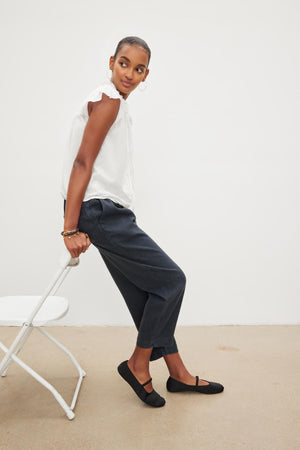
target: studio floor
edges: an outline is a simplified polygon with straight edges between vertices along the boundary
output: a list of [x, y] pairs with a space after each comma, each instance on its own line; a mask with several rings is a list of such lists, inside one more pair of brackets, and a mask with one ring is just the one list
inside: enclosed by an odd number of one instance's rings
[[[148, 450], [217, 449], [300, 450], [300, 326], [293, 325], [259, 326], [197, 326], [191, 327], [177, 326], [175, 335], [182, 359], [192, 375], [224, 384], [224, 390], [221, 394], [209, 395], [192, 392], [169, 393], [165, 384], [169, 374], [163, 358], [149, 363], [153, 386], [167, 401], [162, 408], [152, 408], [142, 402], [117, 372], [117, 365], [131, 356], [136, 339], [135, 327], [47, 327], [46, 330], [70, 350], [86, 372], [75, 408], [75, 418], [69, 421], [63, 410], [50, 392], [14, 362], [10, 367], [6, 377], [0, 377], [0, 449], [53, 450], [67, 449]], [[69, 358], [57, 347], [35, 329], [18, 356], [54, 386], [70, 404], [77, 381], [77, 373]], [[0, 327], [0, 339], [7, 347], [17, 335], [17, 327]], [[1, 360], [4, 354], [0, 349]]]

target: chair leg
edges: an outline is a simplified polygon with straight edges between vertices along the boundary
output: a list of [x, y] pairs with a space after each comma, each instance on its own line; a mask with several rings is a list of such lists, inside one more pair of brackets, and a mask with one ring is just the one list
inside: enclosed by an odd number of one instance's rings
[[[15, 352], [14, 353], [15, 355], [19, 355], [18, 354], [27, 340], [33, 330], [33, 327], [31, 326], [29, 327], [28, 327], [21, 339], [19, 344]], [[13, 360], [11, 357], [4, 365], [0, 374], [2, 377], [6, 376], [7, 372], [9, 367], [13, 361]]]
[[18, 334], [11, 345], [6, 354], [0, 363], [0, 373], [1, 375], [3, 371], [10, 359], [13, 353], [15, 352], [23, 338], [23, 337], [27, 332], [29, 325], [28, 321], [24, 323]]
[[[25, 363], [19, 358], [16, 355], [12, 354], [11, 356], [14, 360], [17, 363], [26, 371], [44, 386], [50, 391], [61, 406], [65, 412], [68, 418], [71, 420], [75, 417], [74, 413], [63, 398], [53, 386], [46, 380], [42, 377], [29, 366]], [[8, 350], [0, 341], [0, 348], [6, 352], [8, 352]]]
[[70, 408], [73, 409], [75, 406], [80, 387], [82, 382], [82, 378], [86, 375], [86, 373], [81, 367], [76, 359], [71, 352], [52, 336], [47, 332], [43, 329], [39, 327], [36, 327], [39, 331], [47, 337], [61, 349], [68, 355], [78, 371], [79, 375], [78, 383], [77, 384], [73, 398]]

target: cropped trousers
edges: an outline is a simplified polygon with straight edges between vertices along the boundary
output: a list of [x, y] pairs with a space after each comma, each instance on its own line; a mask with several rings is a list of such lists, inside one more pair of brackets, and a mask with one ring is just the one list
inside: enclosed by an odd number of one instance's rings
[[[94, 198], [82, 203], [78, 225], [79, 230], [88, 234], [92, 244], [98, 249], [102, 258], [126, 303], [135, 325], [138, 331], [136, 345], [143, 348], [153, 347], [149, 361], [158, 359], [164, 355], [178, 352], [174, 333], [184, 294], [186, 282], [186, 278], [184, 272], [136, 223], [136, 217], [133, 211], [107, 198], [103, 199]], [[65, 211], [66, 200], [64, 200], [64, 209]]]

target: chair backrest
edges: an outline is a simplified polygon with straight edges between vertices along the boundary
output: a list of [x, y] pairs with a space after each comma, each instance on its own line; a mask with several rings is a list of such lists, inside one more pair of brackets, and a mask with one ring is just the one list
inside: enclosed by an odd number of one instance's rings
[[50, 295], [54, 295], [57, 291], [67, 275], [72, 267], [79, 265], [79, 258], [72, 258], [68, 250], [65, 248], [59, 259], [59, 265], [60, 267], [45, 290], [39, 301], [34, 309], [30, 314], [25, 323], [31, 324], [38, 311], [39, 311], [47, 297]]

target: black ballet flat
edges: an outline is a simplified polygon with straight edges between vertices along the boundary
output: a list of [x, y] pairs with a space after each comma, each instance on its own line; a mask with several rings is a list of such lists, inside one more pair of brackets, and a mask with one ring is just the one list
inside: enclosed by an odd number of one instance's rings
[[196, 381], [195, 385], [189, 385], [181, 382], [171, 377], [169, 377], [166, 383], [167, 390], [170, 392], [193, 391], [206, 394], [214, 394], [222, 392], [224, 390], [224, 386], [221, 384], [216, 382], [212, 382], [203, 379], [203, 381], [206, 381], [210, 384], [206, 385], [198, 385], [199, 376], [196, 376]]
[[139, 383], [139, 382], [133, 374], [128, 366], [127, 361], [129, 360], [125, 360], [119, 365], [117, 369], [119, 373], [129, 384], [141, 400], [147, 404], [154, 407], [162, 407], [165, 403], [165, 399], [162, 397], [153, 389], [150, 393], [145, 390], [143, 386], [147, 385], [153, 379], [151, 378], [143, 384]]

